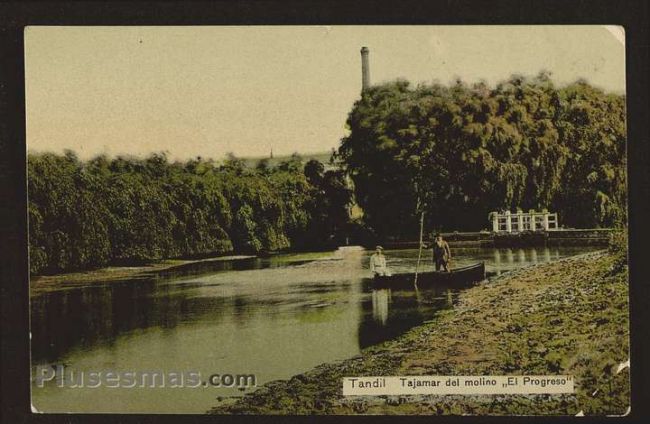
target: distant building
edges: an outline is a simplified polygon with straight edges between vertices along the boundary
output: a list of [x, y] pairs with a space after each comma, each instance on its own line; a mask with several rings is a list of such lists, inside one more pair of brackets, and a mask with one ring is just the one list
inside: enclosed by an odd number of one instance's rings
[[527, 213], [519, 211], [513, 213], [506, 211], [502, 213], [496, 212], [490, 212], [489, 217], [492, 224], [492, 231], [496, 233], [503, 232], [513, 233], [527, 231], [551, 231], [559, 229], [557, 213], [550, 213], [547, 211], [537, 212], [532, 210]]

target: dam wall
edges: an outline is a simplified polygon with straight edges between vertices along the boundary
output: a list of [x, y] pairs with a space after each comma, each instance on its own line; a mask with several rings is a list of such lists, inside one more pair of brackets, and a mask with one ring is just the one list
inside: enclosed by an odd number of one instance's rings
[[[534, 231], [511, 233], [497, 233], [484, 231], [480, 232], [455, 232], [441, 233], [443, 237], [451, 247], [490, 247], [551, 246], [607, 246], [611, 236], [616, 230], [607, 228], [599, 229], [567, 229], [547, 231]], [[382, 245], [385, 249], [410, 249], [418, 248], [418, 241], [385, 240]]]

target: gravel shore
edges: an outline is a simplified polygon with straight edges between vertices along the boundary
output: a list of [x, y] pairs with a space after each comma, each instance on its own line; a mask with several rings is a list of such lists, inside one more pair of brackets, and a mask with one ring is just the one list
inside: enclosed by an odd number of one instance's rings
[[[270, 382], [245, 397], [223, 399], [209, 412], [215, 414], [317, 414], [544, 415], [624, 415], [628, 410], [630, 394], [629, 379], [629, 329], [627, 269], [616, 269], [615, 258], [606, 252], [596, 252], [523, 269], [463, 291], [459, 296], [457, 305], [396, 339], [364, 350], [361, 355], [341, 362], [324, 364], [310, 371], [287, 380]], [[420, 375], [574, 375], [576, 393], [563, 395], [514, 395], [438, 396], [426, 395], [342, 397], [342, 380], [343, 376]]]
[[92, 270], [52, 275], [36, 276], [30, 276], [30, 296], [33, 297], [47, 292], [80, 287], [97, 284], [102, 284], [132, 279], [137, 279], [150, 277], [154, 274], [200, 263], [228, 261], [230, 260], [254, 258], [257, 256], [245, 255], [231, 255], [202, 259], [170, 259], [139, 266], [120, 266], [108, 267]]

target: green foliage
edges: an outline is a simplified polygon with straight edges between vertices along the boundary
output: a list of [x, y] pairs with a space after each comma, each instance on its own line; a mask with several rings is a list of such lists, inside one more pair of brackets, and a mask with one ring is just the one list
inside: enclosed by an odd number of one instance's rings
[[[243, 161], [231, 155], [220, 165], [198, 158], [182, 163], [170, 163], [164, 154], [155, 154], [143, 160], [123, 157], [109, 159], [103, 155], [83, 163], [70, 151], [63, 156], [51, 154], [28, 154], [30, 272], [35, 273], [51, 273], [92, 268], [109, 264], [137, 264], [166, 258], [216, 255], [234, 251], [255, 253], [264, 250], [278, 250], [296, 246], [312, 248], [322, 247], [333, 235], [326, 232], [341, 231], [347, 221], [347, 205], [350, 199], [339, 178], [330, 177], [311, 181], [305, 176], [301, 159], [296, 155], [272, 169], [265, 161], [253, 169], [248, 169]], [[330, 222], [314, 205], [326, 205], [333, 218]], [[318, 237], [309, 237], [314, 228], [320, 228]], [[328, 223], [323, 229], [318, 226]]]
[[349, 208], [353, 202], [352, 193], [343, 171], [338, 170], [331, 170], [325, 171], [325, 167], [314, 159], [304, 165], [304, 174], [310, 187], [310, 192], [304, 203], [304, 213], [309, 219], [301, 222], [300, 231], [296, 231], [297, 245], [302, 248], [307, 248], [315, 243], [321, 245], [343, 244], [347, 241], [343, 239], [344, 235], [352, 235]]
[[485, 218], [490, 211], [519, 208], [540, 210], [544, 208], [558, 212], [564, 225], [581, 228], [618, 226], [625, 223], [626, 186], [625, 175], [625, 97], [605, 93], [581, 81], [562, 88], [555, 87], [547, 73], [541, 73], [531, 80], [517, 75], [491, 89], [483, 83], [468, 86], [459, 81], [451, 87], [434, 84], [411, 88], [405, 80], [370, 87], [353, 107], [346, 122], [351, 133], [342, 140], [337, 156], [354, 180], [357, 201], [364, 210], [366, 223], [382, 237], [411, 237], [417, 233], [418, 210], [426, 211], [427, 229], [476, 230], [486, 227]]
[[628, 263], [628, 240], [627, 227], [613, 233], [609, 243], [608, 249], [614, 258], [611, 274], [614, 275], [626, 270]]

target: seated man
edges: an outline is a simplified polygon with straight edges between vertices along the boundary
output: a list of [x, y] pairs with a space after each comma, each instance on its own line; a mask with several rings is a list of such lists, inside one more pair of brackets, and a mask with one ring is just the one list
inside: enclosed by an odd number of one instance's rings
[[385, 276], [390, 274], [386, 265], [386, 259], [383, 253], [383, 248], [380, 246], [376, 246], [376, 250], [374, 254], [370, 257], [370, 270], [374, 276]]

